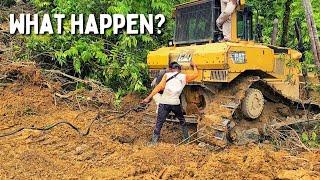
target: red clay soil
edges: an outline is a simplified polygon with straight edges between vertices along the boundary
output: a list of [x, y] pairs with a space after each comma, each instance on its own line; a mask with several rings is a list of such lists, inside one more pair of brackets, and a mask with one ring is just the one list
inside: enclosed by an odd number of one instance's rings
[[[168, 123], [164, 126], [160, 144], [151, 148], [147, 144], [151, 135], [154, 124], [154, 104], [146, 112], [131, 112], [127, 116], [106, 123], [96, 122], [92, 127], [88, 136], [82, 137], [68, 126], [59, 126], [51, 130], [43, 132], [26, 130], [11, 136], [0, 138], [0, 179], [79, 179], [210, 179], [320, 179], [320, 152], [304, 152], [294, 156], [283, 150], [275, 150], [271, 144], [252, 144], [244, 146], [232, 146], [220, 151], [211, 151], [206, 147], [202, 147], [195, 143], [190, 145], [175, 146], [182, 140], [179, 126]], [[1, 87], [0, 92], [0, 134], [22, 127], [42, 127], [64, 119], [69, 121], [84, 131], [90, 122], [97, 116], [99, 108], [89, 107], [84, 106], [81, 111], [75, 104], [54, 98], [54, 89], [47, 86], [44, 79], [37, 79], [37, 72], [32, 70], [24, 73], [21, 69], [19, 78]], [[123, 111], [141, 100], [132, 94], [123, 101]], [[11, 67], [0, 66], [0, 75], [12, 70]], [[109, 115], [105, 113], [105, 118], [118, 115], [110, 111]], [[110, 110], [112, 106], [106, 106], [104, 110]]]

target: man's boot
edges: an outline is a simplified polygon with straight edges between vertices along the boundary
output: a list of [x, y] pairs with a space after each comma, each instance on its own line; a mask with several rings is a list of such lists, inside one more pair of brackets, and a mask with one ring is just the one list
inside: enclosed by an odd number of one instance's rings
[[182, 126], [182, 130], [183, 140], [185, 143], [189, 143], [190, 142], [190, 138], [188, 130], [188, 127], [186, 126]]
[[160, 136], [156, 134], [153, 134], [152, 137], [150, 144], [152, 146], [156, 145], [158, 142]]

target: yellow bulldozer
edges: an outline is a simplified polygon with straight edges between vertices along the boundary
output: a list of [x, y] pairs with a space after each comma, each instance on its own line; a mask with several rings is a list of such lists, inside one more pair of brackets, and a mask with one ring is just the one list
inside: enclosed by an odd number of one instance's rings
[[[197, 134], [199, 140], [217, 145], [223, 145], [231, 141], [241, 143], [247, 140], [249, 136], [255, 136], [261, 134], [261, 128], [271, 121], [259, 119], [264, 110], [268, 108], [267, 102], [278, 102], [288, 105], [303, 103], [307, 100], [309, 104], [320, 104], [310, 98], [310, 94], [305, 93], [306, 78], [301, 75], [299, 64], [302, 54], [296, 50], [268, 45], [256, 42], [257, 38], [253, 35], [253, 9], [246, 5], [244, 0], [241, 0], [235, 11], [231, 16], [232, 27], [231, 42], [218, 42], [222, 35], [215, 22], [221, 12], [220, 0], [198, 0], [176, 6], [174, 14], [175, 22], [175, 29], [174, 40], [167, 46], [148, 53], [147, 62], [151, 78], [157, 77], [160, 71], [167, 68], [169, 63], [175, 61], [184, 67], [183, 73], [188, 73], [188, 68], [191, 61], [198, 65], [200, 73], [198, 78], [192, 83], [186, 86], [181, 97], [182, 105], [188, 121], [197, 124]], [[308, 79], [315, 79], [310, 76]]]

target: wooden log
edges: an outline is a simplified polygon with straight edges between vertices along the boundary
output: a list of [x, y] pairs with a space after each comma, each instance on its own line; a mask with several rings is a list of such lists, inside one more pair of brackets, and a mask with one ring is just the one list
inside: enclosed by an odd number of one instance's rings
[[310, 0], [302, 0], [305, 11], [307, 23], [309, 33], [312, 50], [313, 52], [314, 62], [319, 69], [320, 67], [320, 47], [319, 42], [318, 35], [314, 19], [313, 14], [313, 12]]

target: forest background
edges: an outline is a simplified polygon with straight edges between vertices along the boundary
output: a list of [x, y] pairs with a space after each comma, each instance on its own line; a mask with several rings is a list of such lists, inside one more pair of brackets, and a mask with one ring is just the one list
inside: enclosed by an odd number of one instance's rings
[[[162, 35], [128, 35], [124, 32], [119, 35], [113, 35], [112, 30], [108, 30], [104, 35], [72, 35], [69, 33], [70, 29], [70, 18], [64, 21], [64, 35], [34, 35], [21, 37], [21, 40], [25, 42], [23, 46], [14, 46], [16, 56], [12, 57], [16, 60], [35, 60], [40, 64], [61, 70], [66, 73], [81, 78], [87, 78], [99, 81], [114, 91], [118, 100], [123, 96], [131, 92], [145, 93], [149, 84], [148, 73], [146, 63], [146, 58], [149, 51], [154, 50], [162, 46], [167, 45], [168, 40], [173, 39], [174, 29], [174, 22], [172, 15], [175, 5], [189, 1], [186, 0], [89, 0], [32, 0], [28, 1], [34, 6], [36, 12], [40, 14], [48, 13], [52, 14], [57, 13], [65, 14], [67, 18], [72, 14], [84, 14], [85, 16], [91, 14], [127, 14], [131, 13], [146, 14], [164, 14], [166, 18], [166, 23], [162, 30]], [[298, 42], [295, 34], [294, 23], [297, 21], [301, 22], [301, 29], [303, 40], [303, 44], [306, 49], [306, 61], [302, 67], [314, 67], [309, 35], [302, 0], [248, 0], [247, 4], [251, 5], [255, 9], [255, 13], [259, 15], [259, 23], [263, 25], [263, 42], [267, 44], [271, 44], [271, 37], [273, 26], [273, 21], [276, 17], [279, 21], [279, 31], [277, 38], [276, 45], [296, 49], [298, 48]], [[318, 0], [311, 0], [316, 24], [318, 31], [320, 30], [320, 4]], [[5, 0], [0, 2], [0, 5], [9, 7], [15, 4], [15, 0]], [[81, 88], [85, 86], [79, 83], [77, 88]]]

